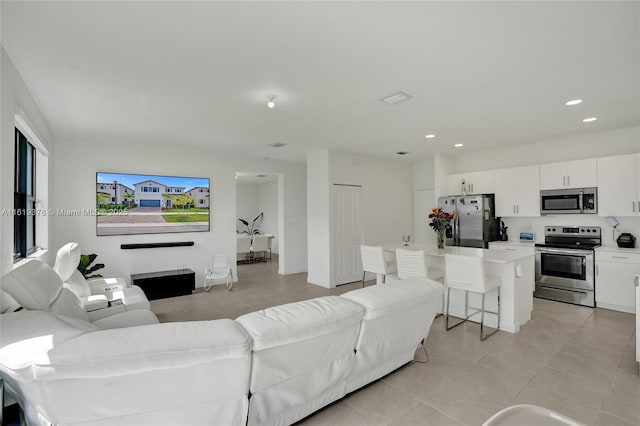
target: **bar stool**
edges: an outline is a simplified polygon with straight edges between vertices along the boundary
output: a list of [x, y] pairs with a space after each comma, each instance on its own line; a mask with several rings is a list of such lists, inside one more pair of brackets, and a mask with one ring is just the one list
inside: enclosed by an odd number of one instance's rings
[[[500, 319], [500, 301], [499, 288], [501, 284], [501, 280], [499, 277], [485, 274], [483, 259], [479, 257], [449, 254], [445, 254], [447, 297], [445, 320], [445, 324], [447, 331], [465, 322], [472, 316], [480, 313], [481, 317], [480, 322], [480, 337], [481, 341], [496, 333], [499, 329]], [[463, 320], [449, 327], [450, 290], [453, 289], [465, 291], [465, 316]], [[497, 312], [485, 311], [485, 295], [498, 288], [498, 308]], [[496, 314], [498, 327], [492, 332], [485, 336], [483, 333], [485, 313]], [[482, 303], [480, 309], [472, 308], [476, 311], [468, 315], [468, 292], [478, 293], [482, 295]]]
[[366, 272], [382, 275], [382, 282], [385, 283], [386, 275], [396, 272], [396, 267], [393, 263], [385, 259], [383, 246], [372, 246], [360, 245], [363, 270], [362, 286], [364, 287], [365, 277]]
[[[396, 251], [396, 261], [398, 272], [398, 278], [420, 277], [441, 282], [444, 287], [444, 281], [445, 273], [441, 268], [427, 267], [425, 254], [423, 250], [408, 250], [398, 248]], [[444, 314], [445, 300], [444, 290], [442, 296], [442, 313], [437, 316]]]

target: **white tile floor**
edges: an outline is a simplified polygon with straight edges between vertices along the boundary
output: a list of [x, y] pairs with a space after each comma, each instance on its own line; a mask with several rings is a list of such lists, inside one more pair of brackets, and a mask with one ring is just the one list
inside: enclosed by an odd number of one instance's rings
[[[600, 309], [592, 309], [534, 298], [533, 319], [516, 334], [500, 332], [483, 342], [479, 341], [477, 324], [465, 324], [446, 333], [441, 318], [435, 320], [427, 340], [429, 359], [427, 364], [416, 363], [405, 367], [321, 410], [300, 423], [308, 425], [479, 425], [497, 411], [511, 405], [524, 403], [545, 406], [590, 425], [640, 425], [640, 382], [635, 356], [635, 319], [633, 315]], [[214, 287], [210, 292], [153, 301], [152, 308], [162, 321], [173, 321], [230, 318], [265, 307], [331, 294], [339, 294], [361, 286], [352, 284], [329, 290], [306, 283], [306, 274], [283, 276], [277, 275], [277, 259], [272, 262], [240, 266], [239, 281], [230, 293], [222, 286]], [[420, 350], [416, 352], [416, 359], [424, 360], [426, 356]]]

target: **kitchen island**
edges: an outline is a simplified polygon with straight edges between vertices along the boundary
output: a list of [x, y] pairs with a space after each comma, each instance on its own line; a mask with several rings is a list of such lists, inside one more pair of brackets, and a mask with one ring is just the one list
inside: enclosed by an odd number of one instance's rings
[[[418, 244], [411, 244], [407, 246], [400, 244], [388, 244], [383, 246], [386, 252], [393, 258], [396, 249], [401, 248], [411, 250], [424, 250], [427, 261], [427, 266], [445, 269], [445, 254], [455, 254], [482, 258], [485, 263], [485, 273], [501, 277], [500, 296], [500, 329], [512, 333], [517, 333], [523, 325], [531, 319], [531, 313], [533, 306], [533, 293], [535, 286], [535, 259], [533, 254], [528, 252], [494, 250], [464, 247], [446, 247], [442, 249], [438, 249], [432, 245]], [[464, 317], [464, 292], [451, 290], [450, 314], [457, 317]], [[497, 311], [497, 291], [487, 293], [485, 309], [489, 311]], [[469, 293], [469, 307], [479, 307], [481, 303], [481, 295]], [[496, 315], [489, 314], [485, 316], [485, 324], [490, 327], [494, 327], [498, 324]], [[479, 322], [479, 315], [471, 317], [472, 321]]]

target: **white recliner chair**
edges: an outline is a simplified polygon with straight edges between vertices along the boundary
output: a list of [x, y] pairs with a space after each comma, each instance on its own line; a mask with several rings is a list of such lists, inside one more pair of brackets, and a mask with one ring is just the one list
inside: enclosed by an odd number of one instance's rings
[[115, 313], [106, 316], [92, 314], [99, 311], [87, 312], [80, 298], [71, 290], [63, 285], [63, 281], [57, 273], [45, 263], [35, 260], [30, 260], [2, 277], [1, 288], [26, 310], [42, 310], [92, 323], [100, 329], [107, 329], [151, 324], [155, 324], [159, 322], [156, 316], [150, 310], [140, 309]]
[[[126, 280], [122, 278], [106, 278], [88, 281], [81, 274], [77, 267], [80, 261], [81, 251], [77, 242], [71, 242], [66, 244], [58, 250], [55, 263], [53, 268], [67, 287], [79, 297], [86, 311], [91, 312], [93, 317], [104, 317], [121, 312], [139, 309], [150, 310], [150, 304], [142, 289], [137, 286], [127, 286]], [[109, 300], [121, 300], [121, 304], [110, 306]]]

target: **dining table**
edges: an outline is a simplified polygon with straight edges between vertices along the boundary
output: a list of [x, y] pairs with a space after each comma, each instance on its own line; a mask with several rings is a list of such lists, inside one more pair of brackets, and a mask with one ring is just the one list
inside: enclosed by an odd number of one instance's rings
[[[512, 333], [518, 333], [520, 328], [530, 320], [533, 307], [533, 292], [535, 288], [535, 258], [533, 254], [523, 251], [507, 251], [468, 247], [449, 246], [439, 249], [433, 244], [407, 243], [389, 243], [383, 245], [386, 259], [394, 259], [396, 249], [417, 250], [423, 250], [428, 267], [436, 267], [445, 271], [445, 286], [446, 278], [445, 258], [446, 254], [453, 254], [476, 257], [480, 257], [484, 263], [485, 273], [500, 277], [501, 283], [499, 290], [486, 294], [486, 310], [496, 312], [498, 304], [498, 293], [500, 298], [500, 329]], [[465, 296], [464, 292], [452, 290], [449, 311], [451, 316], [464, 317]], [[479, 294], [469, 293], [469, 301], [470, 311], [480, 306], [481, 298]], [[485, 315], [485, 324], [490, 327], [497, 327], [497, 315]], [[470, 318], [470, 321], [479, 321], [479, 315]]]

